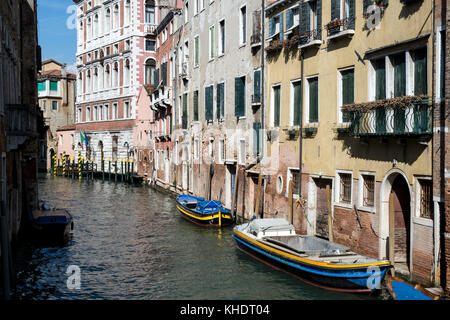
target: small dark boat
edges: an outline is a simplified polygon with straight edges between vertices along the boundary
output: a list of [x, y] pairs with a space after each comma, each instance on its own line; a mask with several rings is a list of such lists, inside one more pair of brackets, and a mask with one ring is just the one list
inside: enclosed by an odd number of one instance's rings
[[239, 248], [253, 257], [271, 266], [289, 273], [310, 284], [330, 290], [346, 292], [371, 292], [381, 287], [380, 283], [388, 270], [391, 266], [389, 261], [380, 260], [361, 255], [350, 251], [348, 247], [313, 236], [305, 236], [296, 234], [293, 225], [282, 219], [255, 219], [250, 222], [234, 227], [233, 234]]
[[211, 200], [206, 200], [203, 198], [187, 195], [179, 195], [176, 200], [178, 210], [183, 217], [197, 224], [207, 226], [225, 226], [233, 223], [230, 210], [223, 207], [221, 201]]
[[31, 226], [40, 239], [44, 240], [48, 240], [66, 242], [69, 240], [72, 233], [74, 225], [72, 216], [67, 209], [55, 208], [51, 208], [45, 201], [39, 201], [39, 210], [33, 210], [30, 215]]

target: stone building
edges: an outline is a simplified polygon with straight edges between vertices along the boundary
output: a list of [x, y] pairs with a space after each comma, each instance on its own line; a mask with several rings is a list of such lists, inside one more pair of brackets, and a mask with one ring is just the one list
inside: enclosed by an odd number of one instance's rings
[[[436, 284], [439, 241], [434, 233], [441, 222], [434, 216], [432, 159], [433, 141], [432, 113], [433, 105], [433, 19], [428, 18], [433, 9], [432, 1], [381, 1], [376, 4], [372, 1], [339, 0], [325, 1], [320, 0], [306, 1], [278, 0], [265, 9], [268, 21], [268, 78], [267, 87], [269, 106], [267, 121], [271, 137], [267, 144], [268, 157], [279, 157], [278, 170], [271, 172], [271, 182], [267, 185], [265, 198], [266, 214], [290, 217], [300, 232], [332, 239], [368, 256], [391, 259], [397, 272], [406, 274], [414, 281], [427, 285]], [[293, 181], [293, 208], [290, 213], [289, 192], [289, 181]]]
[[51, 161], [54, 155], [61, 158], [64, 153], [57, 149], [61, 139], [56, 132], [60, 127], [69, 125], [74, 123], [75, 107], [75, 99], [76, 77], [75, 75], [67, 72], [66, 66], [52, 59], [42, 61], [42, 69], [38, 76], [38, 91], [39, 105], [44, 115], [44, 124], [48, 127], [45, 144], [43, 152], [46, 156], [44, 166], [48, 170], [52, 165]]
[[[2, 243], [2, 255], [8, 252], [11, 257], [11, 248], [7, 246], [18, 237], [29, 211], [37, 208], [38, 200], [38, 188], [37, 177], [39, 141], [44, 132], [42, 116], [38, 104], [36, 75], [40, 68], [40, 51], [37, 38], [37, 24], [36, 1], [30, 0], [0, 1], [0, 151], [1, 159], [0, 163], [1, 189], [0, 195], [1, 203], [1, 213], [0, 224], [5, 233], [0, 232]], [[2, 270], [6, 270], [4, 264]]]
[[[102, 159], [121, 160], [136, 159], [133, 134], [136, 119], [138, 115], [137, 102], [142, 84], [150, 83], [151, 71], [154, 67], [151, 59], [154, 55], [155, 33], [159, 20], [158, 1], [142, 0], [135, 1], [127, 0], [116, 0], [107, 2], [98, 0], [74, 0], [77, 6], [77, 31], [78, 35], [77, 56], [76, 136], [76, 152], [96, 162], [99, 169]], [[81, 146], [81, 133], [89, 139], [87, 147]]]
[[232, 205], [232, 200], [235, 193], [235, 180], [239, 177], [240, 190], [248, 193], [240, 197], [238, 211], [254, 211], [254, 191], [255, 179], [246, 179], [250, 186], [243, 189], [243, 173], [246, 166], [255, 165], [262, 146], [260, 132], [261, 116], [261, 1], [183, 1], [183, 24], [177, 47], [177, 88], [174, 141], [174, 155], [173, 160], [176, 166], [176, 181], [178, 190], [191, 193], [199, 196], [221, 200], [229, 209]]

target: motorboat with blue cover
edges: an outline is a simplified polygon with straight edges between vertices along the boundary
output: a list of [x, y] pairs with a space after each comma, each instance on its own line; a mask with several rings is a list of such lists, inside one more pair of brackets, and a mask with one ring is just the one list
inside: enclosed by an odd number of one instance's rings
[[39, 201], [39, 210], [33, 210], [30, 214], [30, 220], [32, 228], [39, 236], [41, 240], [48, 240], [64, 242], [68, 241], [73, 231], [74, 225], [73, 218], [67, 209], [57, 208], [51, 208], [45, 201]]
[[253, 257], [271, 266], [297, 276], [307, 283], [319, 286], [329, 290], [349, 292], [370, 292], [380, 288], [380, 284], [391, 265], [389, 261], [375, 259], [352, 252], [348, 247], [313, 236], [299, 235], [295, 233], [294, 226], [284, 219], [255, 219], [249, 222], [236, 226], [233, 230], [233, 236], [237, 243], [238, 247]]
[[202, 198], [189, 195], [179, 195], [176, 200], [177, 204], [177, 208], [183, 217], [197, 224], [207, 226], [223, 226], [232, 224], [233, 221], [230, 210], [223, 207], [221, 201], [213, 200], [206, 200]]

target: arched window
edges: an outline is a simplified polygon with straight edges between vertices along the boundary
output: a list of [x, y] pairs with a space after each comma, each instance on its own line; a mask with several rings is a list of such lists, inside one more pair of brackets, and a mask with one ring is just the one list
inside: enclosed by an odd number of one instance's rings
[[82, 73], [81, 71], [78, 75], [77, 89], [78, 95], [82, 94], [83, 92], [83, 80]]
[[80, 21], [79, 28], [78, 40], [78, 44], [81, 46], [85, 40], [84, 37], [84, 32], [83, 23], [84, 22]]
[[86, 37], [88, 41], [91, 40], [92, 36], [92, 19], [90, 18], [88, 18], [87, 23]]
[[96, 68], [94, 69], [93, 78], [93, 92], [97, 92], [98, 88], [98, 68]]
[[126, 59], [124, 65], [124, 85], [126, 86], [130, 85], [131, 75], [130, 64], [130, 60], [128, 59]]
[[97, 13], [94, 17], [93, 24], [93, 38], [97, 38], [99, 34], [99, 18]]
[[106, 65], [104, 75], [104, 85], [105, 89], [109, 89], [111, 86], [111, 78], [110, 65]]
[[117, 88], [119, 85], [119, 69], [118, 62], [115, 62], [113, 66], [112, 82], [112, 86], [115, 88]]
[[147, 59], [145, 63], [145, 84], [153, 84], [154, 80], [154, 76], [156, 64], [155, 60], [151, 59]]
[[152, 5], [146, 4], [145, 9], [145, 23], [150, 24], [156, 24], [155, 17], [155, 10], [154, 5]]
[[110, 8], [108, 8], [105, 10], [104, 23], [104, 34], [108, 34], [110, 32], [111, 26], [111, 12]]
[[113, 26], [114, 30], [118, 28], [119, 28], [120, 21], [119, 20], [119, 6], [117, 3], [114, 7], [113, 12]]
[[86, 82], [86, 93], [90, 93], [91, 91], [91, 71], [89, 70], [87, 71]]
[[130, 24], [131, 20], [131, 2], [130, 0], [126, 0], [125, 2], [124, 11], [124, 26], [128, 26]]
[[102, 90], [103, 88], [104, 75], [104, 71], [103, 66], [100, 65], [98, 68], [98, 90]]

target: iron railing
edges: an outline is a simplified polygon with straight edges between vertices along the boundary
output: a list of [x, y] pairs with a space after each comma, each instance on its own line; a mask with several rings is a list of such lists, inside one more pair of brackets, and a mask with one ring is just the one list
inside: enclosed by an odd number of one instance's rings
[[309, 43], [314, 40], [321, 40], [321, 29], [315, 29], [309, 31], [300, 33], [299, 36], [299, 45], [304, 45]]
[[342, 19], [335, 19], [331, 21], [327, 24], [327, 32], [328, 36], [332, 36], [337, 34], [340, 32], [347, 30], [354, 30], [355, 28], [355, 19], [353, 18], [346, 18]]
[[415, 103], [408, 107], [404, 108], [397, 108], [391, 107], [379, 108], [368, 110], [362, 110], [344, 111], [344, 118], [350, 121], [349, 133], [354, 136], [408, 136], [427, 135], [432, 134], [432, 109], [426, 102]]

